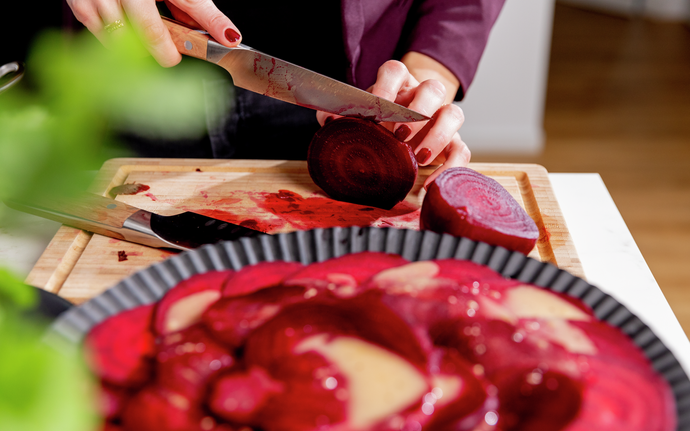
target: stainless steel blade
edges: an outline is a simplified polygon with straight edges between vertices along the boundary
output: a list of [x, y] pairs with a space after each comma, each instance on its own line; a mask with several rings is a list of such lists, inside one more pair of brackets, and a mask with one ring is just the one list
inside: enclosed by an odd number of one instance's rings
[[229, 48], [209, 39], [207, 46], [207, 61], [213, 62], [226, 69], [232, 76], [234, 85], [251, 91], [290, 103], [343, 116], [356, 116], [382, 122], [409, 122], [429, 120], [427, 116], [347, 84], [260, 52], [245, 45], [240, 45], [236, 48]]

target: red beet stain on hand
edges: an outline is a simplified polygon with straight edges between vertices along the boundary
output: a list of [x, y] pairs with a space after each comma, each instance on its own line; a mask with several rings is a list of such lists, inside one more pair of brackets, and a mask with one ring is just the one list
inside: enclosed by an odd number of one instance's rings
[[118, 261], [120, 262], [128, 260], [128, 258], [127, 254], [125, 250], [122, 250], [118, 251]]

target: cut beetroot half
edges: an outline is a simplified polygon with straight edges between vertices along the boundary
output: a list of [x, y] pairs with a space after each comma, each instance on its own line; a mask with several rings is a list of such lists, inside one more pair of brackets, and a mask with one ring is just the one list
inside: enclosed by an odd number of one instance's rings
[[302, 263], [297, 262], [277, 261], [271, 262], [262, 262], [249, 266], [244, 267], [238, 271], [228, 280], [223, 289], [223, 296], [238, 296], [248, 294], [264, 288], [278, 285], [282, 282], [284, 278], [304, 267]]
[[500, 246], [510, 250], [517, 251], [527, 254], [531, 251], [539, 237], [539, 230], [535, 223], [510, 193], [495, 180], [468, 168], [451, 168], [441, 173], [429, 187], [422, 206], [420, 218], [420, 227], [427, 230], [459, 236]]
[[398, 140], [390, 131], [371, 121], [362, 119], [344, 117], [332, 121], [323, 126], [314, 136], [310, 144], [307, 157], [309, 174], [316, 185], [323, 189], [332, 199], [386, 209], [390, 209], [403, 200], [413, 187], [417, 177], [418, 167], [414, 154], [408, 145]]
[[215, 271], [195, 275], [181, 282], [167, 292], [159, 302], [156, 308], [154, 318], [154, 328], [157, 334], [162, 335], [182, 330], [200, 321], [201, 315], [207, 308], [221, 297], [221, 292], [226, 281], [235, 273], [231, 270]]
[[138, 387], [150, 379], [152, 366], [151, 361], [155, 351], [155, 338], [151, 331], [151, 323], [154, 305], [144, 305], [120, 313], [105, 320], [93, 328], [86, 337], [85, 342], [88, 363], [95, 374], [108, 383], [124, 387]]

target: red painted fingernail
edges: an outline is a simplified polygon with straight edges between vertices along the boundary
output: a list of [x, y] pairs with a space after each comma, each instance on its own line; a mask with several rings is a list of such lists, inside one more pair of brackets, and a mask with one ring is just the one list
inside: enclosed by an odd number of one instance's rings
[[432, 155], [431, 151], [427, 148], [423, 148], [419, 150], [419, 152], [415, 155], [416, 159], [419, 164], [423, 165], [429, 162]]
[[410, 127], [404, 124], [399, 126], [397, 130], [395, 132], [395, 136], [399, 141], [404, 142], [411, 133], [411, 131]]
[[226, 38], [230, 43], [234, 43], [240, 40], [240, 35], [234, 29], [230, 28], [226, 29], [224, 34]]

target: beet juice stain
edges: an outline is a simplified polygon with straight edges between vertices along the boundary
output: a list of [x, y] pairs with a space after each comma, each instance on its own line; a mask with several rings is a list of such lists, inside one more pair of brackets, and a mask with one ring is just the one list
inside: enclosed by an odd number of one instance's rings
[[294, 192], [280, 189], [278, 193], [262, 193], [255, 197], [251, 197], [258, 207], [282, 218], [296, 229], [326, 228], [340, 226], [369, 226], [383, 217], [391, 218], [403, 216], [418, 211], [411, 204], [402, 202], [391, 210], [387, 210], [343, 202], [324, 197], [312, 197], [306, 198]]

